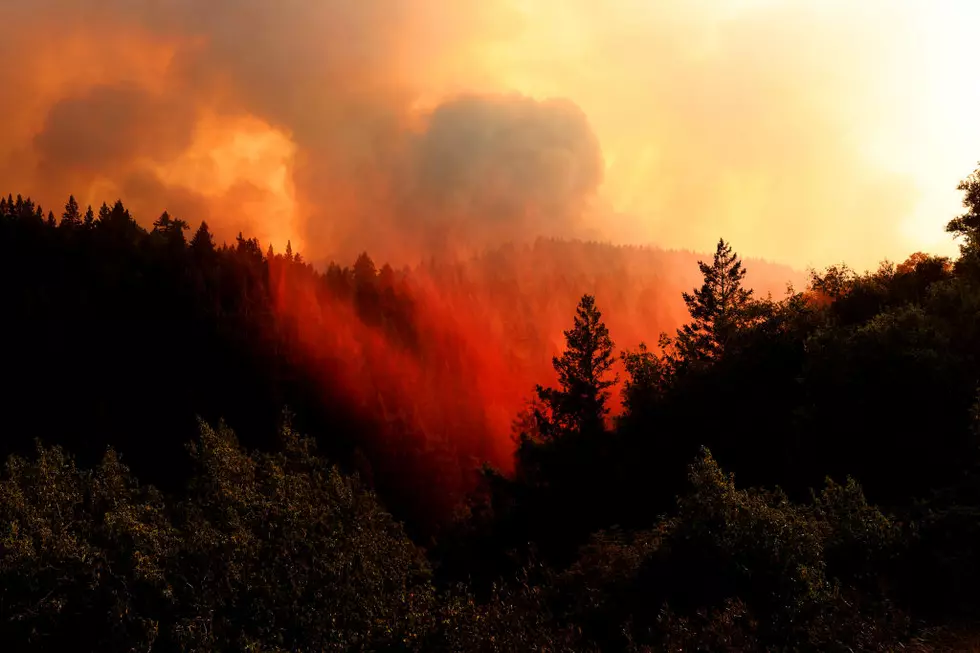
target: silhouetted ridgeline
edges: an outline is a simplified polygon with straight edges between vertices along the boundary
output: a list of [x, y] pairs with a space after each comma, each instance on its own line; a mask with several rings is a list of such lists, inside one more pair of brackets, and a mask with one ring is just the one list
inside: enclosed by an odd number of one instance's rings
[[841, 266], [812, 274], [803, 292], [781, 292], [792, 271], [741, 259], [725, 241], [702, 264], [686, 254], [553, 241], [495, 250], [463, 263], [433, 262], [401, 272], [362, 256], [351, 267], [316, 270], [290, 249], [278, 254], [241, 235], [233, 245], [216, 246], [205, 224], [196, 230], [164, 213], [148, 232], [119, 204], [86, 214], [71, 199], [59, 218], [18, 197], [0, 201], [3, 365], [4, 453], [12, 455], [0, 483], [0, 639], [13, 650], [622, 650], [940, 650], [968, 648], [978, 609], [980, 378], [980, 183], [973, 175], [964, 182], [967, 212], [948, 227], [964, 244], [956, 262], [920, 254], [860, 276]]
[[[232, 245], [215, 245], [206, 225], [194, 230], [165, 214], [146, 232], [120, 203], [87, 213], [71, 200], [56, 219], [28, 200], [10, 197], [2, 201], [2, 235], [10, 255], [3, 260], [2, 287], [11, 319], [0, 327], [9, 346], [5, 368], [14, 383], [0, 401], [12, 420], [2, 453], [25, 450], [36, 438], [65, 444], [84, 460], [94, 460], [110, 442], [146, 481], [177, 488], [183, 482], [183, 444], [196, 433], [196, 418], [225, 419], [248, 445], [266, 445], [284, 407], [295, 411], [298, 427], [315, 435], [330, 458], [375, 480], [401, 516], [413, 524], [443, 519], [473, 483], [473, 470], [486, 460], [507, 469], [512, 457], [511, 423], [536, 383], [553, 381], [550, 356], [560, 351], [565, 320], [583, 292], [593, 292], [621, 317], [610, 322], [616, 337], [633, 344], [681, 324], [684, 311], [678, 295], [697, 277], [694, 255], [591, 244], [539, 241], [533, 245], [499, 249], [467, 263], [432, 262], [412, 271], [378, 267], [364, 254], [350, 268], [329, 264], [318, 272], [290, 250], [276, 254], [241, 236]], [[760, 265], [759, 282], [781, 291], [792, 270]], [[403, 507], [425, 484], [432, 494]]]

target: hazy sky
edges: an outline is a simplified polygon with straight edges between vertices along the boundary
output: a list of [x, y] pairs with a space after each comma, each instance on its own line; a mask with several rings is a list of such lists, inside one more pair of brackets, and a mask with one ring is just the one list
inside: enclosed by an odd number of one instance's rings
[[49, 205], [62, 205], [69, 191], [94, 204], [122, 197], [146, 224], [165, 208], [192, 221], [206, 217], [226, 239], [243, 229], [281, 247], [288, 237], [312, 258], [349, 255], [360, 248], [395, 258], [445, 244], [486, 243], [540, 234], [581, 236], [707, 250], [723, 235], [742, 253], [803, 266], [845, 260], [859, 268], [920, 250], [954, 252], [942, 225], [961, 208], [956, 185], [980, 159], [980, 86], [970, 74], [979, 56], [980, 4], [964, 0], [416, 0], [160, 0], [101, 0], [0, 0], [22, 27], [0, 42], [0, 177], [12, 192], [30, 193]]
[[952, 252], [943, 224], [961, 208], [956, 184], [980, 159], [980, 84], [971, 74], [980, 53], [974, 34], [980, 23], [980, 3], [947, 1], [723, 0], [667, 1], [629, 0], [595, 3], [584, 0], [523, 0], [526, 17], [521, 39], [494, 52], [504, 84], [533, 95], [563, 95], [574, 99], [588, 115], [603, 148], [607, 169], [601, 195], [615, 210], [633, 218], [620, 223], [623, 236], [703, 249], [720, 233], [752, 253], [799, 263], [843, 259], [870, 266], [882, 256], [900, 257], [916, 248]]

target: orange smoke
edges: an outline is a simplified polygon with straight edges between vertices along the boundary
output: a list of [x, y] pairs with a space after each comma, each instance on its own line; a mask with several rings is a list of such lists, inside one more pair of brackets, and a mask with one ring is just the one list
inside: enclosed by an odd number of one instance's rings
[[581, 0], [364, 0], [360, 2], [237, 0], [79, 3], [68, 0], [7, 0], [4, 17], [16, 28], [0, 44], [0, 117], [6, 133], [0, 148], [0, 174], [11, 191], [28, 194], [52, 207], [74, 193], [87, 204], [123, 198], [145, 226], [164, 209], [193, 223], [206, 218], [221, 241], [247, 230], [279, 249], [290, 239], [317, 263], [368, 249], [380, 260], [419, 261], [434, 245], [455, 251], [546, 235], [707, 249], [721, 233], [744, 252], [805, 267], [844, 258], [858, 269], [911, 250], [948, 244], [941, 225], [959, 206], [954, 181], [972, 167], [980, 138], [974, 122], [979, 97], [960, 83], [976, 53], [968, 31], [977, 10], [964, 4], [934, 9], [908, 0], [876, 0], [860, 7], [842, 1], [708, 0], [701, 2], [613, 0], [601, 6]]
[[[642, 341], [653, 343], [661, 331], [672, 331], [688, 317], [679, 293], [701, 282], [693, 253], [540, 240], [530, 246], [501, 248], [469, 262], [436, 263], [399, 273], [386, 266], [378, 272], [365, 255], [350, 270], [333, 267], [324, 275], [278, 256], [269, 265], [277, 313], [290, 340], [299, 346], [312, 370], [331, 371], [321, 378], [325, 392], [342, 393], [344, 400], [381, 421], [380, 439], [386, 448], [403, 446], [435, 456], [448, 456], [457, 462], [439, 469], [451, 477], [434, 480], [450, 489], [467, 489], [471, 471], [484, 460], [506, 470], [512, 465], [512, 425], [537, 384], [554, 385], [556, 378], [550, 359], [564, 348], [563, 330], [568, 329], [581, 294], [593, 293], [619, 349], [634, 348]], [[749, 260], [750, 281], [761, 294], [782, 291], [788, 281], [799, 281], [791, 269]], [[618, 412], [619, 396], [615, 387], [612, 412]]]
[[[463, 459], [510, 464], [510, 423], [536, 384], [553, 382], [551, 365], [581, 294], [594, 293], [618, 348], [631, 348], [679, 325], [686, 317], [679, 293], [698, 285], [697, 257], [691, 253], [554, 242], [537, 237], [644, 243], [704, 251], [724, 235], [743, 254], [804, 265], [846, 258], [857, 268], [906, 251], [900, 227], [913, 214], [921, 234], [932, 229], [926, 209], [936, 208], [936, 232], [949, 216], [931, 170], [941, 170], [956, 210], [955, 178], [973, 163], [942, 154], [955, 131], [943, 112], [904, 95], [907, 83], [933, 80], [943, 56], [917, 62], [910, 34], [929, 25], [929, 41], [938, 44], [944, 23], [919, 21], [910, 2], [891, 0], [884, 11], [852, 10], [853, 3], [776, 0], [681, 2], [553, 0], [234, 0], [78, 3], [67, 0], [7, 0], [12, 31], [0, 43], [0, 118], [6, 129], [0, 148], [0, 176], [10, 188], [55, 207], [73, 193], [85, 205], [122, 198], [145, 227], [164, 210], [195, 225], [205, 219], [221, 242], [244, 232], [283, 253], [287, 242], [322, 271], [329, 260], [351, 261], [365, 249], [378, 261], [415, 267], [410, 274], [362, 271], [363, 297], [326, 294], [313, 269], [272, 259], [279, 318], [324, 384], [381, 421], [416, 434], [406, 446], [430, 446]], [[751, 261], [750, 286], [779, 295], [793, 271]], [[968, 137], [975, 133], [970, 110], [954, 121]], [[387, 303], [403, 318], [387, 324]], [[322, 276], [354, 274], [329, 268]]]

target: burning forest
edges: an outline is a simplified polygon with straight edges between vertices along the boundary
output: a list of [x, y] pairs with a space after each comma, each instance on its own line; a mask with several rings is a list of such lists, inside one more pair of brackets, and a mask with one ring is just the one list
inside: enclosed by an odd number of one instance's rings
[[3, 469], [0, 473], [0, 641], [11, 650], [318, 651], [936, 651], [976, 649], [980, 443], [980, 169], [953, 185], [980, 153], [979, 96], [968, 89], [980, 11], [958, 3], [732, 0], [591, 3], [586, 0], [208, 0], [0, 0], [6, 32], [0, 51], [0, 245]]

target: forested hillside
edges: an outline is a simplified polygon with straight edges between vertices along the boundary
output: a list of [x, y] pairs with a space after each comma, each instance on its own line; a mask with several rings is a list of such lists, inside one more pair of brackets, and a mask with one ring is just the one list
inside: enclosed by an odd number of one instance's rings
[[0, 483], [0, 638], [6, 650], [75, 650], [816, 651], [969, 650], [980, 608], [973, 589], [980, 579], [976, 538], [980, 525], [980, 178], [963, 181], [966, 212], [947, 227], [963, 246], [956, 261], [920, 254], [860, 275], [841, 264], [799, 281], [789, 269], [739, 258], [734, 245], [720, 240], [713, 256], [551, 241], [497, 250], [464, 262], [431, 261], [414, 269], [379, 268], [365, 253], [352, 266], [315, 268], [290, 249], [278, 252], [242, 235], [231, 245], [217, 245], [208, 229], [165, 214], [144, 230], [121, 203], [86, 212], [71, 198], [59, 217], [18, 196], [0, 200], [0, 291], [3, 297], [4, 453], [10, 456]]
[[[62, 443], [87, 462], [97, 460], [107, 444], [115, 445], [144, 480], [167, 489], [181, 487], [187, 472], [182, 445], [197, 433], [196, 419], [225, 420], [249, 446], [269, 445], [284, 407], [294, 412], [298, 428], [315, 436], [330, 459], [370, 479], [412, 531], [426, 537], [476, 483], [473, 472], [484, 460], [508, 471], [512, 466], [511, 424], [536, 384], [555, 380], [549, 359], [563, 347], [562, 331], [582, 292], [593, 292], [621, 317], [610, 323], [632, 345], [684, 322], [680, 293], [698, 279], [695, 254], [551, 240], [491, 251], [477, 260], [428, 262], [413, 269], [394, 270], [363, 255], [350, 265], [329, 264], [316, 269], [288, 247], [277, 253], [242, 235], [232, 244], [215, 243], [206, 223], [191, 230], [185, 221], [163, 214], [146, 231], [121, 203], [86, 211], [71, 199], [56, 217], [19, 196], [0, 200], [0, 238], [9, 245], [0, 273], [0, 289], [11, 317], [0, 328], [8, 347], [5, 370], [16, 381], [0, 399], [0, 405], [12, 419], [0, 456], [32, 447], [34, 438]], [[760, 262], [755, 278], [768, 289], [781, 293], [793, 270]]]

